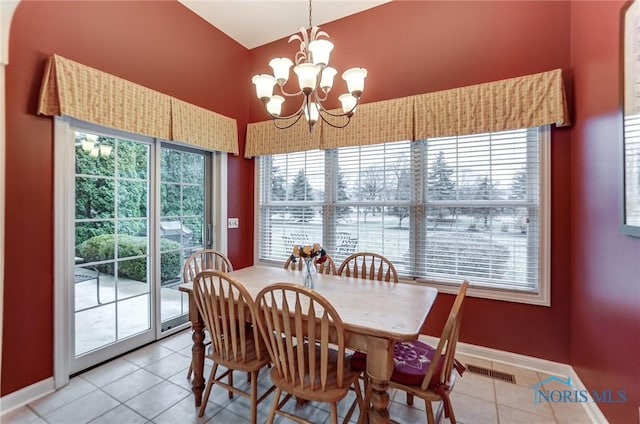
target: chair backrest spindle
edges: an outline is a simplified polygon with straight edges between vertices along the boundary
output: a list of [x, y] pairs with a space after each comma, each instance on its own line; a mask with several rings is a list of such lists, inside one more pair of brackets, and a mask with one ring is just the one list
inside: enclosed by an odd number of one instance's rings
[[398, 282], [398, 278], [396, 270], [390, 260], [379, 254], [370, 252], [357, 252], [347, 257], [342, 263], [338, 269], [337, 274], [357, 278], [372, 280], [391, 282]]
[[[251, 339], [256, 347], [261, 346], [261, 341], [257, 327], [246, 326], [245, 323], [256, 323], [255, 308], [253, 300], [244, 286], [223, 272], [206, 270], [197, 274], [194, 280], [194, 298], [203, 320], [211, 335], [212, 347], [216, 353], [226, 360], [243, 362], [247, 360], [248, 353], [246, 341]], [[255, 353], [260, 360], [261, 349], [256, 348]], [[248, 335], [246, 331], [253, 331], [253, 335]]]
[[200, 272], [206, 270], [217, 270], [227, 273], [233, 271], [233, 267], [230, 261], [223, 253], [210, 249], [202, 249], [190, 255], [185, 262], [183, 270], [183, 282], [186, 283], [193, 281], [196, 275]]
[[[269, 355], [279, 376], [299, 389], [318, 391], [326, 391], [331, 371], [328, 366], [332, 355], [337, 355], [337, 385], [342, 388], [344, 380], [344, 367], [345, 345], [343, 324], [338, 314], [331, 304], [319, 293], [296, 284], [286, 283], [277, 283], [264, 288], [256, 298], [257, 317], [262, 336], [265, 341]], [[310, 378], [305, 380], [305, 374]]]
[[444, 327], [438, 344], [433, 355], [431, 363], [423, 380], [421, 389], [426, 391], [431, 384], [433, 376], [436, 371], [438, 366], [441, 366], [439, 377], [439, 383], [448, 386], [452, 373], [455, 362], [455, 355], [461, 321], [463, 303], [466, 297], [466, 293], [469, 285], [469, 281], [464, 281], [459, 290]]

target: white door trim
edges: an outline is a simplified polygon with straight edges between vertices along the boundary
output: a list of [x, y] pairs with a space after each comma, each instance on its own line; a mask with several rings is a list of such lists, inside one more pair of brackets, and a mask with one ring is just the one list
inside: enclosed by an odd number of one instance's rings
[[68, 166], [61, 166], [74, 154], [73, 133], [67, 118], [57, 116], [52, 119], [54, 123], [54, 192], [55, 196], [53, 221], [54, 225], [54, 353], [53, 357], [54, 371], [54, 382], [56, 390], [69, 382], [70, 333], [69, 328], [73, 301], [68, 285], [60, 282], [68, 281], [73, 272], [65, 258], [73, 257], [73, 250], [69, 251], [72, 244], [70, 240], [69, 228], [73, 228], [73, 221], [75, 214], [73, 202], [74, 193], [64, 188], [73, 187], [73, 168]]

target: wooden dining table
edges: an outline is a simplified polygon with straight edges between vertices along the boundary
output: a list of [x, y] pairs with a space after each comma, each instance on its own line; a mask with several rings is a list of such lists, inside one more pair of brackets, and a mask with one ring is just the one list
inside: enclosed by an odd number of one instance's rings
[[[346, 346], [351, 349], [368, 353], [366, 371], [370, 379], [372, 390], [372, 400], [369, 412], [369, 422], [374, 424], [390, 422], [388, 410], [389, 403], [388, 386], [393, 367], [393, 346], [395, 342], [416, 340], [437, 295], [437, 289], [417, 284], [393, 283], [365, 280], [333, 275], [319, 274], [315, 289], [330, 301], [342, 319], [346, 332]], [[196, 406], [200, 406], [205, 385], [203, 372], [204, 366], [204, 324], [195, 304], [192, 282], [179, 285], [179, 290], [189, 293], [189, 317], [192, 324], [193, 335], [192, 360], [194, 374], [192, 385]], [[301, 272], [276, 267], [257, 265], [228, 273], [235, 279], [242, 283], [254, 298], [263, 287], [278, 282], [301, 283]]]

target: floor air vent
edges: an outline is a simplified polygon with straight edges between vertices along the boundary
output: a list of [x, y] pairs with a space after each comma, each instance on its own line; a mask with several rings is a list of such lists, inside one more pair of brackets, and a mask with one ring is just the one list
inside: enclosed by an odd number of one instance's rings
[[493, 370], [478, 366], [474, 365], [466, 364], [467, 371], [471, 373], [481, 375], [509, 383], [516, 384], [515, 375]]

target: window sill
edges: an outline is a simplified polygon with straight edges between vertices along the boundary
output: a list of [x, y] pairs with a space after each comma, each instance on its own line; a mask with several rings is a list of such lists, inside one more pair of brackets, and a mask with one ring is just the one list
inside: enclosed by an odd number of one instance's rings
[[[540, 284], [540, 288], [538, 292], [529, 292], [525, 291], [497, 289], [488, 287], [474, 286], [471, 280], [471, 284], [467, 292], [467, 296], [508, 302], [529, 304], [533, 305], [550, 307], [551, 303], [548, 288], [545, 292], [544, 287], [548, 287], [548, 285]], [[400, 277], [400, 282], [410, 284], [428, 285], [437, 288], [439, 293], [458, 294], [459, 285], [451, 283], [446, 283], [428, 280], [417, 280]]]

